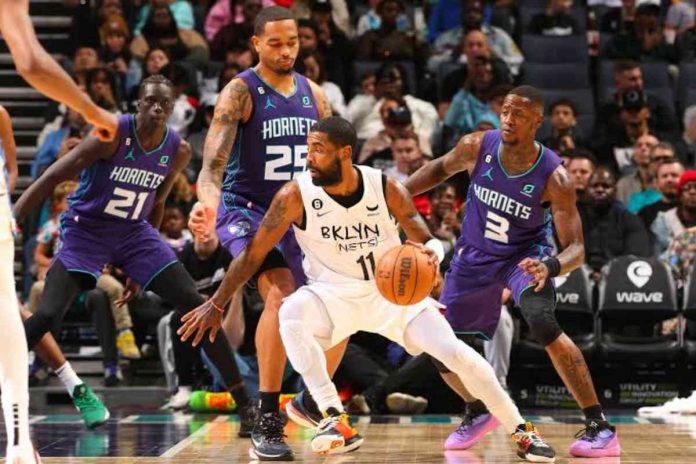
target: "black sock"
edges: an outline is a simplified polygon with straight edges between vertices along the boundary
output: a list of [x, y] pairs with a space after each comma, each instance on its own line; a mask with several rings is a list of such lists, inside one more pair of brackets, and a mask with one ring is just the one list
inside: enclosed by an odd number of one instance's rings
[[233, 387], [229, 390], [235, 401], [238, 407], [246, 407], [249, 405], [250, 401], [245, 385], [243, 383], [237, 385]]
[[484, 403], [480, 399], [470, 403], [466, 402], [467, 412], [474, 416], [478, 416], [484, 414], [488, 414], [489, 412], [487, 408]]
[[302, 394], [302, 404], [309, 412], [317, 414], [321, 414], [316, 403], [313, 399], [311, 395], [308, 390], [304, 390]]
[[587, 420], [593, 420], [591, 419], [602, 421], [607, 421], [603, 413], [602, 406], [599, 404], [583, 409], [583, 412]]
[[280, 392], [260, 392], [260, 397], [259, 408], [261, 414], [277, 412], [279, 411], [279, 400]]

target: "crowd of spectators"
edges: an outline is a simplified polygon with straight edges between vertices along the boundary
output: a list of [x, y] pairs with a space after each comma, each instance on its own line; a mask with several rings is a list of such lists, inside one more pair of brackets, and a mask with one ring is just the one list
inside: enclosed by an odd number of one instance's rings
[[[549, 89], [556, 97], [547, 101], [546, 120], [537, 138], [560, 154], [575, 185], [586, 245], [586, 263], [598, 281], [603, 266], [618, 255], [660, 256], [681, 279], [692, 258], [696, 223], [696, 107], [674, 97], [675, 93], [654, 92], [643, 72], [646, 64], [664, 63], [672, 91], [676, 89], [682, 65], [696, 60], [696, 26], [693, 1], [623, 0], [547, 0], [410, 0], [138, 0], [65, 0], [74, 15], [70, 36], [74, 52], [64, 65], [94, 101], [107, 110], [119, 113], [133, 111], [139, 82], [152, 74], [163, 74], [175, 84], [176, 104], [169, 124], [192, 144], [193, 162], [178, 181], [169, 200], [161, 233], [196, 278], [202, 292], [212, 292], [230, 258], [222, 248], [202, 249], [186, 229], [187, 215], [195, 198], [195, 181], [200, 168], [205, 137], [218, 93], [238, 73], [254, 65], [256, 58], [250, 44], [254, 19], [262, 8], [275, 4], [292, 8], [299, 21], [300, 54], [295, 69], [323, 87], [334, 112], [352, 121], [360, 138], [354, 161], [381, 169], [402, 181], [422, 165], [450, 150], [464, 133], [498, 128], [502, 100], [514, 85], [531, 82], [533, 63], [523, 52], [527, 37], [544, 36], [550, 52], [559, 40], [581, 37], [588, 50], [582, 52], [588, 82], [601, 82], [600, 74], [608, 70], [608, 89], [596, 84], [591, 103], [567, 96], [549, 68]], [[92, 314], [105, 358], [105, 372], [111, 386], [120, 383], [117, 358], [134, 359], [148, 354], [157, 329], [168, 330], [171, 309], [146, 292], [124, 310], [113, 303], [123, 291], [124, 277], [112, 269], [95, 291], [81, 300]], [[413, 368], [406, 354], [376, 337], [363, 334], [351, 342], [347, 357], [378, 369], [371, 374], [339, 369], [337, 381], [357, 395], [356, 411], [389, 409], [386, 385], [396, 392], [400, 373]], [[56, 241], [55, 220], [73, 183], [59, 185], [53, 197], [25, 226], [28, 247], [25, 286], [27, 300], [35, 299]], [[453, 252], [465, 206], [466, 174], [416, 199], [417, 208], [448, 251], [444, 271]], [[37, 142], [38, 152], [31, 171], [35, 178], [85, 137], [85, 122], [77, 113], [53, 106]], [[248, 384], [255, 385], [254, 331], [262, 306], [252, 287], [234, 299], [224, 325]], [[197, 366], [179, 345], [173, 352], [189, 363], [182, 373], [181, 360], [173, 368], [185, 393], [195, 387]], [[505, 355], [488, 356], [495, 366], [507, 366]], [[495, 369], [504, 382], [506, 367]], [[419, 398], [408, 407], [421, 410]], [[588, 103], [598, 111], [583, 112]]]

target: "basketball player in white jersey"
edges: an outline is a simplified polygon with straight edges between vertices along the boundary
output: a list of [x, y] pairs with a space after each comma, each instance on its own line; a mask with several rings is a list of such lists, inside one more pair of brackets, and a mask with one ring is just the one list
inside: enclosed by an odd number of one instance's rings
[[305, 258], [303, 264], [309, 283], [284, 300], [280, 313], [280, 331], [287, 354], [294, 367], [301, 375], [324, 416], [312, 441], [313, 451], [320, 453], [344, 453], [358, 448], [364, 440], [351, 425], [327, 372], [324, 352], [359, 330], [378, 333], [400, 344], [412, 353], [426, 352], [440, 360], [458, 374], [463, 382], [479, 394], [517, 443], [519, 456], [532, 462], [554, 462], [555, 452], [540, 437], [534, 426], [522, 418], [513, 402], [498, 383], [491, 367], [477, 352], [456, 338], [448, 323], [439, 313], [436, 302], [429, 298], [412, 306], [397, 306], [382, 297], [374, 282], [374, 266], [386, 251], [401, 244], [396, 219], [410, 240], [419, 244], [420, 250], [436, 263], [445, 255], [440, 242], [432, 237], [406, 190], [395, 179], [388, 179], [378, 170], [352, 164], [352, 152], [357, 140], [354, 128], [341, 117], [332, 117], [314, 124], [308, 136], [307, 172], [280, 188], [250, 245], [232, 262], [219, 289], [208, 302], [182, 318], [185, 323], [179, 331], [185, 341], [195, 333], [194, 346], [200, 342], [210, 327], [212, 340], [219, 330], [223, 309], [236, 291], [254, 274], [266, 255], [292, 225]]
[[[14, 247], [13, 238], [14, 222], [12, 218], [7, 181], [2, 177], [0, 189], [0, 299], [4, 304], [0, 311], [0, 326], [4, 331], [0, 352], [0, 381], [2, 388], [2, 402], [7, 435], [7, 447], [6, 462], [13, 464], [40, 463], [39, 455], [34, 452], [29, 436], [28, 415], [28, 353], [24, 331], [18, 308], [14, 283]], [[104, 141], [113, 140], [117, 127], [117, 116], [98, 107], [85, 92], [81, 91], [70, 77], [39, 43], [29, 15], [29, 0], [0, 0], [0, 30], [12, 56], [19, 74], [36, 89], [47, 96], [64, 104], [83, 115], [86, 121], [95, 126], [95, 136]]]

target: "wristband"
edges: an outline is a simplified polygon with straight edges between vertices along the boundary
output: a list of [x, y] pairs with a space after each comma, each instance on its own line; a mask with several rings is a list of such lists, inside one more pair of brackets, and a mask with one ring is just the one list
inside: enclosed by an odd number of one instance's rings
[[221, 313], [224, 313], [224, 308], [222, 308], [215, 304], [215, 303], [212, 298], [208, 300], [213, 308], [214, 308]]
[[559, 260], [555, 257], [551, 257], [544, 260], [541, 262], [548, 268], [549, 277], [553, 278], [559, 275], [561, 270], [561, 265]]
[[437, 238], [433, 238], [424, 244], [424, 246], [434, 251], [438, 258], [438, 262], [441, 263], [444, 259], [445, 254], [443, 245], [441, 241]]

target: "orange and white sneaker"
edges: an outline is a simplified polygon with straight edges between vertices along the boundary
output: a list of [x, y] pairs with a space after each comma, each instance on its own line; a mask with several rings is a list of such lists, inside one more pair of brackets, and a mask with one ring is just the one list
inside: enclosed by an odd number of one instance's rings
[[32, 448], [25, 448], [18, 446], [7, 447], [7, 455], [4, 461], [8, 464], [42, 464], [41, 459], [37, 451]]
[[550, 463], [555, 462], [555, 452], [552, 447], [545, 442], [541, 437], [537, 429], [531, 422], [519, 425], [512, 435], [512, 439], [517, 443], [517, 455], [524, 460], [531, 462], [537, 462]]
[[339, 411], [334, 408], [329, 408], [319, 424], [314, 437], [311, 443], [313, 451], [320, 454], [338, 454], [350, 452], [359, 448], [362, 444], [364, 440], [350, 423], [348, 414], [343, 411]]

